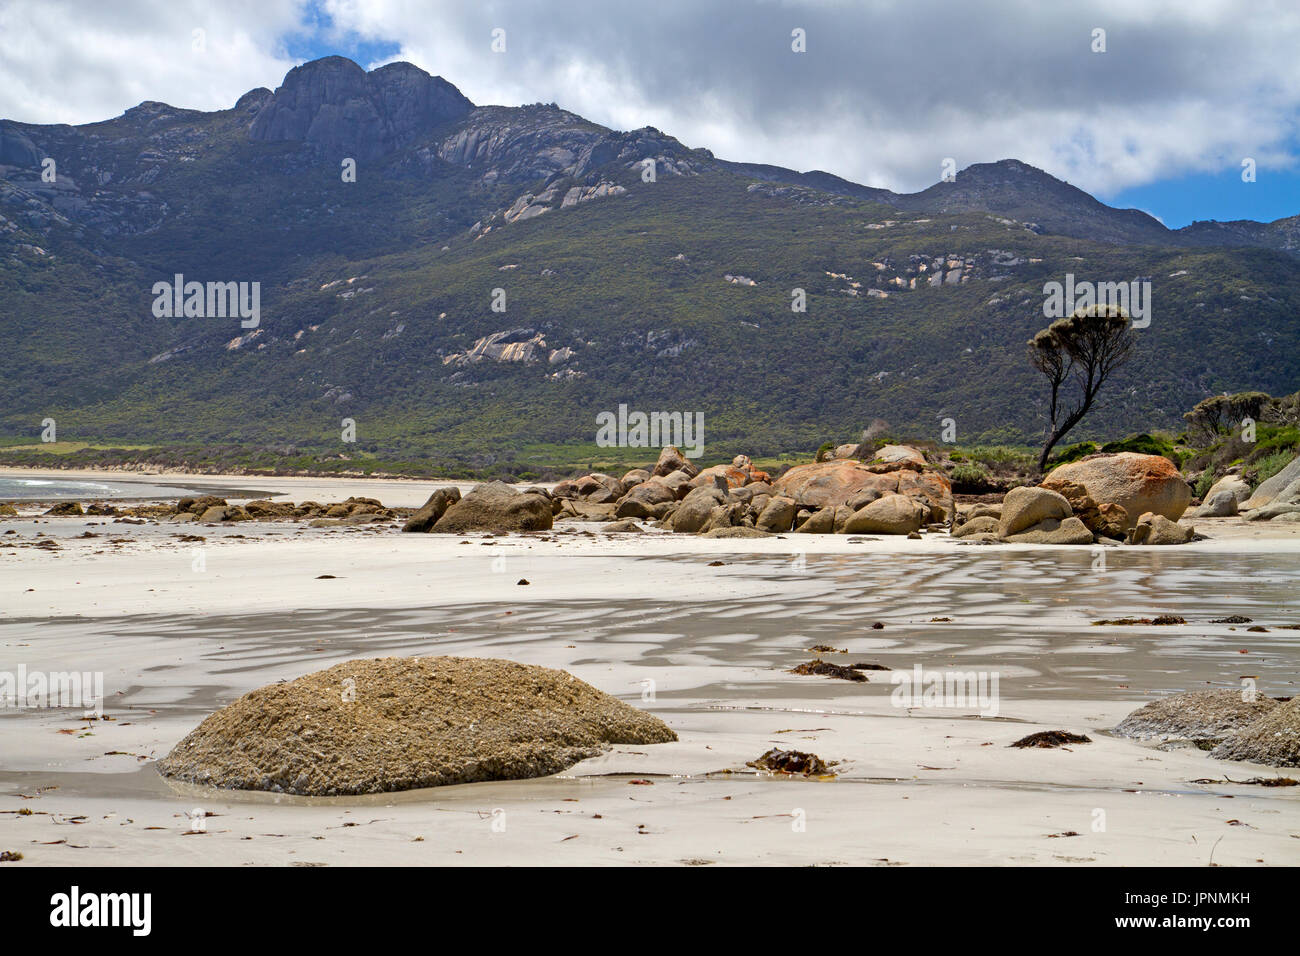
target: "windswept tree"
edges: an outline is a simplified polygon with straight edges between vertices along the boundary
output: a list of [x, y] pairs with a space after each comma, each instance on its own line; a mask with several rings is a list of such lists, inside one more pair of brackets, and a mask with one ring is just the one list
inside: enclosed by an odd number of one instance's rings
[[1183, 416], [1188, 423], [1191, 434], [1206, 444], [1211, 444], [1219, 439], [1225, 431], [1241, 426], [1246, 418], [1257, 420], [1271, 399], [1266, 393], [1255, 391], [1229, 395], [1225, 394], [1208, 397], [1200, 402], [1189, 412]]
[[1121, 309], [1110, 307], [1094, 307], [1079, 310], [1036, 334], [1029, 344], [1029, 360], [1048, 380], [1050, 390], [1048, 434], [1038, 461], [1039, 471], [1045, 471], [1050, 454], [1055, 445], [1086, 416], [1111, 373], [1131, 357], [1136, 344], [1128, 315]]

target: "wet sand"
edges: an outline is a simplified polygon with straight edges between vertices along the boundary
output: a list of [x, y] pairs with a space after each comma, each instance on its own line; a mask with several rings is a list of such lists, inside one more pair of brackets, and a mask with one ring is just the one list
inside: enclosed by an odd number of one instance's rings
[[[21, 519], [0, 522], [0, 567], [0, 668], [104, 671], [107, 721], [80, 721], [74, 711], [0, 709], [0, 848], [23, 852], [25, 865], [174, 864], [627, 864], [738, 863], [1206, 865], [1300, 864], [1300, 789], [1192, 781], [1279, 776], [1277, 769], [1212, 760], [1199, 749], [1166, 750], [1105, 734], [1128, 712], [1161, 692], [1237, 685], [1248, 675], [1270, 696], [1297, 693], [1300, 630], [1277, 629], [1300, 621], [1299, 539], [1235, 523], [1209, 540], [1177, 548], [968, 547], [951, 540], [795, 535], [759, 540], [710, 540], [668, 535], [590, 536], [578, 532], [504, 537], [402, 535], [392, 528], [303, 529], [296, 524], [242, 523], [227, 527], [113, 524], [105, 519]], [[312, 799], [206, 790], [163, 780], [152, 765], [209, 712], [253, 688], [364, 655], [485, 655], [560, 668], [661, 717], [681, 736], [676, 744], [618, 748], [555, 777], [352, 798]], [[890, 678], [915, 667], [998, 673], [997, 715], [980, 716], [980, 707], [897, 707]], [[832, 781], [762, 777], [744, 765], [772, 746], [809, 750], [840, 764]], [[863, 684], [787, 673], [815, 643], [849, 650], [823, 660], [885, 664]], [[1053, 728], [1088, 734], [1094, 742], [1056, 750], [1008, 749], [1022, 735]], [[1185, 626], [1096, 627], [1093, 619], [1182, 614]], [[1208, 620], [1241, 613], [1270, 628], [1266, 634]], [[207, 811], [205, 833], [190, 833], [192, 809]], [[59, 550], [11, 546], [53, 536]]]

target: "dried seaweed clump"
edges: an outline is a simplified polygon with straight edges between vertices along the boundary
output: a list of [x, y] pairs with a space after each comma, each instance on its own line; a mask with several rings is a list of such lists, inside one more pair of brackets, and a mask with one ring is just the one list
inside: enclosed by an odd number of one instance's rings
[[772, 748], [754, 761], [747, 762], [746, 766], [769, 772], [808, 776], [817, 776], [834, 775], [831, 766], [815, 754], [791, 750], [783, 750]]
[[1035, 732], [1011, 744], [1010, 747], [1021, 748], [1053, 748], [1071, 744], [1091, 743], [1091, 739], [1085, 735], [1080, 735], [1061, 730]]
[[802, 663], [791, 669], [790, 673], [805, 675], [825, 676], [857, 682], [865, 682], [869, 679], [863, 674], [851, 667], [831, 663], [820, 660], [815, 660]]

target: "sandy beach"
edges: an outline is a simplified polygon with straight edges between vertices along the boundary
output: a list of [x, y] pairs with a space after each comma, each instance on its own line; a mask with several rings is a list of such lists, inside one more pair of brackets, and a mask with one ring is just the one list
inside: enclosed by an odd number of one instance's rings
[[[762, 540], [722, 540], [655, 532], [612, 536], [587, 523], [533, 535], [402, 535], [395, 524], [332, 529], [263, 521], [216, 525], [127, 524], [108, 518], [37, 518], [32, 508], [0, 522], [0, 669], [103, 671], [106, 719], [86, 721], [69, 709], [0, 709], [0, 850], [21, 851], [28, 865], [507, 864], [881, 864], [1294, 865], [1300, 861], [1300, 789], [1241, 783], [1280, 775], [1275, 768], [1213, 760], [1195, 747], [1164, 749], [1106, 733], [1141, 703], [1174, 690], [1236, 686], [1248, 675], [1271, 696], [1295, 695], [1300, 631], [1277, 628], [1299, 623], [1300, 528], [1219, 520], [1194, 522], [1207, 539], [1175, 548], [974, 546], [946, 536], [788, 535]], [[665, 720], [679, 742], [614, 750], [550, 778], [453, 786], [358, 798], [309, 798], [213, 790], [166, 781], [152, 766], [205, 716], [250, 690], [362, 656], [491, 656], [562, 669]], [[430, 482], [149, 475], [147, 481], [331, 502], [356, 494], [411, 508], [430, 494]], [[996, 707], [900, 706], [891, 677], [917, 668], [997, 674]], [[809, 751], [837, 764], [834, 779], [783, 779], [745, 766], [771, 746]], [[816, 644], [841, 649], [824, 660], [882, 664], [862, 683], [788, 673]], [[1008, 748], [1027, 733], [1055, 728], [1088, 735], [1092, 742], [1053, 750]], [[1093, 626], [1094, 619], [1167, 613], [1187, 618], [1178, 626]], [[1243, 613], [1269, 632], [1209, 621]]]

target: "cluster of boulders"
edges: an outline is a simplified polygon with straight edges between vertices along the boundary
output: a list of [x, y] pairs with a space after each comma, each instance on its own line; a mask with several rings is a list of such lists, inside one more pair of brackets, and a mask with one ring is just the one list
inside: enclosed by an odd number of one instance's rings
[[1272, 477], [1264, 481], [1252, 492], [1249, 485], [1236, 470], [1231, 471], [1216, 482], [1205, 495], [1201, 507], [1194, 513], [1198, 517], [1229, 517], [1241, 514], [1249, 521], [1278, 521], [1300, 523], [1300, 455]]
[[308, 501], [296, 505], [288, 501], [253, 500], [241, 505], [231, 505], [223, 498], [211, 495], [180, 498], [165, 520], [174, 523], [214, 523], [238, 521], [262, 521], [278, 519], [308, 520], [312, 526], [327, 526], [361, 524], [390, 520], [395, 513], [376, 499], [364, 497], [350, 497], [342, 502], [330, 504]]
[[[238, 507], [217, 496], [185, 497], [173, 505], [144, 505], [122, 510], [110, 505], [58, 503], [46, 515], [130, 515], [168, 521], [210, 523], [249, 520], [308, 520], [313, 526], [356, 525], [406, 518], [403, 531], [425, 533], [550, 531], [556, 522], [602, 522], [602, 530], [636, 532], [648, 525], [671, 532], [719, 537], [760, 537], [779, 534], [882, 534], [918, 537], [924, 532], [946, 532], [966, 542], [1081, 545], [1110, 541], [1138, 545], [1177, 545], [1198, 539], [1195, 528], [1178, 523], [1191, 501], [1191, 489], [1175, 465], [1166, 457], [1128, 452], [1092, 455], [1052, 470], [1038, 486], [1013, 487], [1001, 501], [956, 506], [947, 473], [918, 449], [906, 445], [844, 446], [829, 459], [790, 467], [774, 479], [745, 456], [701, 470], [672, 445], [664, 448], [653, 466], [629, 470], [621, 477], [595, 472], [545, 488], [518, 489], [500, 481], [479, 484], [463, 496], [455, 486], [438, 487], [419, 509], [388, 508], [374, 498], [352, 497], [341, 503], [250, 501]], [[1239, 475], [1226, 475], [1210, 489], [1196, 517], [1224, 516], [1244, 512], [1248, 520], [1300, 521], [1300, 462], [1300, 457], [1253, 491]], [[860, 458], [840, 457], [841, 451], [859, 454]]]
[[788, 532], [912, 534], [929, 525], [944, 529], [953, 511], [952, 487], [942, 471], [927, 462], [921, 451], [904, 446], [884, 446], [869, 460], [822, 461], [793, 467], [774, 480], [743, 454], [728, 463], [699, 470], [674, 446], [666, 446], [652, 469], [633, 469], [620, 478], [598, 472], [558, 484], [552, 491], [560, 518], [594, 521], [629, 519], [654, 522], [665, 530], [718, 537], [759, 536]]
[[1122, 453], [1091, 456], [1056, 468], [1038, 486], [1012, 488], [1000, 504], [978, 505], [960, 515], [960, 522], [953, 529], [954, 536], [982, 542], [998, 541], [1037, 544], [1087, 544], [1107, 540], [1149, 545], [1183, 544], [1196, 538], [1195, 529], [1177, 523], [1191, 499], [1191, 489], [1171, 461], [1161, 456]]
[[1214, 758], [1247, 761], [1281, 767], [1300, 767], [1300, 698], [1272, 698], [1256, 693], [1225, 689], [1178, 693], [1150, 702], [1129, 715], [1115, 729], [1115, 735], [1160, 742], [1167, 747], [1186, 741], [1209, 751]]

